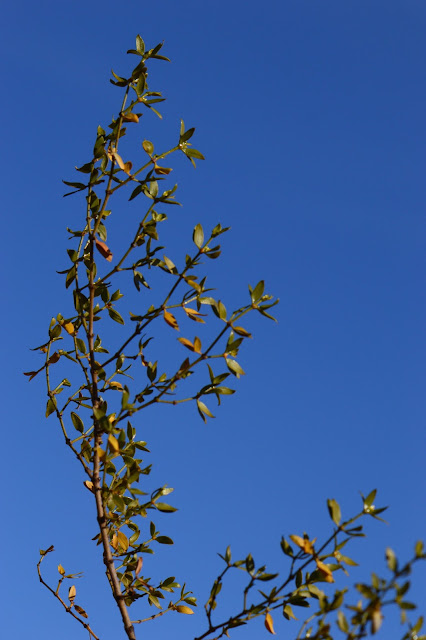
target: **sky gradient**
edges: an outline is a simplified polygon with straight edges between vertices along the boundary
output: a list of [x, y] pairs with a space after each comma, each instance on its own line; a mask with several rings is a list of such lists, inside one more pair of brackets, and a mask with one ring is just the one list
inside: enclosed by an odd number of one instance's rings
[[[37, 582], [38, 549], [54, 544], [57, 552], [47, 560], [53, 577], [60, 561], [68, 571], [86, 573], [76, 586], [102, 640], [123, 637], [92, 538], [97, 525], [79, 468], [67, 452], [54, 419], [44, 420], [45, 390], [41, 378], [28, 383], [22, 372], [36, 368], [37, 357], [28, 350], [43, 342], [52, 315], [71, 313], [71, 302], [56, 271], [66, 267], [67, 227], [76, 228], [84, 215], [82, 199], [62, 199], [64, 180], [76, 179], [73, 169], [89, 159], [97, 124], [107, 124], [119, 108], [120, 92], [109, 84], [111, 66], [117, 72], [131, 68], [125, 54], [139, 32], [151, 47], [164, 39], [164, 52], [173, 62], [150, 67], [150, 88], [164, 92], [163, 122], [144, 116], [139, 137], [173, 145], [181, 118], [196, 129], [194, 145], [206, 155], [195, 171], [184, 158], [173, 165], [182, 207], [168, 235], [173, 252], [189, 250], [193, 225], [233, 227], [223, 238], [223, 255], [208, 271], [223, 300], [246, 301], [247, 286], [265, 278], [267, 291], [280, 298], [277, 325], [256, 319], [248, 323], [255, 337], [240, 354], [246, 373], [206, 427], [190, 407], [150, 414], [140, 429], [151, 450], [154, 469], [150, 486], [173, 485], [176, 515], [158, 519], [158, 528], [176, 541], [148, 559], [154, 576], [175, 575], [198, 595], [200, 610], [220, 566], [217, 556], [229, 544], [241, 558], [251, 551], [260, 564], [286, 572], [278, 541], [283, 534], [308, 532], [319, 537], [330, 529], [325, 499], [334, 497], [348, 516], [362, 505], [358, 494], [378, 487], [378, 504], [390, 506], [387, 525], [369, 522], [367, 539], [354, 545], [353, 557], [363, 565], [352, 573], [354, 583], [374, 570], [384, 574], [384, 550], [387, 545], [407, 559], [417, 538], [425, 537], [424, 480], [425, 367], [424, 230], [426, 4], [420, 0], [396, 1], [194, 1], [118, 4], [111, 2], [24, 2], [4, 7], [1, 34], [3, 95], [3, 249], [1, 259], [6, 302], [2, 316], [5, 461], [3, 465], [5, 553], [2, 586], [4, 637], [75, 640], [86, 635]], [[165, 619], [139, 630], [153, 640], [172, 635], [179, 640], [194, 637], [205, 629], [201, 610], [197, 616]], [[248, 640], [268, 636], [260, 619], [233, 637]], [[276, 617], [279, 638], [294, 637], [298, 627]], [[398, 621], [391, 619], [379, 638], [400, 639]], [[414, 580], [414, 594], [420, 605], [426, 584], [420, 570]], [[123, 220], [136, 209], [122, 205]]]

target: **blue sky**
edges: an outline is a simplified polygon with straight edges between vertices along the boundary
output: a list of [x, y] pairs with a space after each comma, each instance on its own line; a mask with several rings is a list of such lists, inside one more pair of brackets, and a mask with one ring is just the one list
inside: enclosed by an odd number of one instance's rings
[[[180, 119], [197, 128], [193, 144], [207, 156], [195, 172], [188, 162], [177, 161], [174, 172], [183, 205], [169, 231], [172, 250], [183, 253], [190, 248], [192, 227], [200, 221], [207, 229], [220, 222], [233, 230], [223, 238], [223, 257], [208, 269], [224, 300], [246, 301], [247, 284], [265, 278], [268, 291], [279, 297], [278, 325], [253, 319], [248, 325], [255, 335], [239, 358], [248, 375], [236, 383], [237, 393], [222, 404], [216, 419], [204, 426], [190, 407], [151, 415], [139, 428], [152, 449], [153, 483], [173, 485], [178, 513], [155, 523], [176, 542], [148, 559], [153, 576], [175, 575], [198, 595], [201, 606], [220, 566], [216, 554], [230, 544], [236, 555], [252, 554], [272, 570], [286, 571], [279, 545], [281, 534], [308, 532], [321, 537], [329, 528], [325, 500], [336, 497], [347, 515], [360, 506], [359, 493], [378, 487], [380, 504], [389, 504], [388, 526], [369, 522], [367, 540], [354, 546], [353, 556], [363, 563], [354, 573], [354, 581], [384, 570], [383, 553], [387, 545], [406, 558], [424, 531], [425, 302], [424, 295], [425, 4], [419, 0], [399, 1], [188, 1], [118, 5], [111, 2], [24, 2], [4, 7], [1, 31], [3, 104], [2, 158], [4, 233], [2, 257], [4, 311], [2, 315], [4, 410], [4, 537], [2, 601], [7, 602], [2, 627], [16, 638], [85, 637], [38, 583], [35, 568], [39, 549], [55, 543], [56, 555], [49, 559], [53, 572], [60, 561], [68, 571], [85, 571], [85, 577], [77, 583], [80, 603], [89, 611], [102, 640], [119, 637], [121, 632], [92, 541], [97, 528], [79, 468], [69, 456], [53, 419], [44, 419], [45, 395], [42, 379], [28, 383], [21, 373], [36, 366], [36, 356], [27, 350], [43, 341], [51, 316], [72, 308], [57, 271], [66, 265], [67, 227], [76, 228], [85, 213], [78, 198], [62, 200], [62, 179], [73, 179], [73, 167], [88, 160], [97, 124], [107, 124], [118, 109], [119, 93], [108, 82], [111, 67], [119, 73], [130, 67], [125, 55], [139, 32], [151, 46], [165, 39], [164, 51], [173, 64], [160, 63], [150, 72], [151, 84], [167, 96], [162, 123], [146, 115], [137, 137], [174, 142]], [[192, 638], [204, 630], [202, 613], [141, 628], [154, 639], [171, 632], [178, 638]], [[235, 638], [256, 638], [265, 631], [259, 620]], [[399, 624], [391, 619], [382, 637], [398, 639]], [[277, 630], [282, 638], [297, 628], [277, 620]], [[419, 577], [413, 580], [418, 602], [425, 585]]]

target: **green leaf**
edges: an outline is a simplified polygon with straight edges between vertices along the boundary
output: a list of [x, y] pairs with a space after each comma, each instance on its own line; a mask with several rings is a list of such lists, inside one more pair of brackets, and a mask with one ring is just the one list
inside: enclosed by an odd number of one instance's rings
[[185, 142], [189, 140], [193, 135], [195, 131], [195, 128], [191, 128], [187, 130], [187, 131], [180, 135], [180, 142]]
[[250, 287], [251, 299], [253, 303], [255, 303], [259, 301], [263, 294], [264, 290], [264, 284], [265, 284], [263, 280], [261, 280], [252, 291]]
[[142, 146], [144, 150], [148, 155], [152, 155], [154, 151], [154, 147], [153, 143], [147, 140], [144, 140], [142, 144]]
[[385, 554], [388, 568], [393, 572], [397, 571], [398, 562], [397, 564], [397, 559], [394, 551], [389, 547], [387, 547], [386, 550]]
[[49, 398], [46, 408], [46, 415], [45, 413], [46, 418], [50, 416], [56, 409], [56, 399], [54, 398]]
[[159, 536], [155, 538], [155, 541], [161, 544], [165, 544], [172, 545], [174, 544], [173, 540], [170, 537], [166, 536]]
[[264, 573], [257, 576], [257, 579], [263, 581], [267, 581], [271, 580], [275, 578], [279, 575], [278, 573], [274, 574]]
[[162, 502], [156, 502], [155, 505], [158, 510], [162, 512], [169, 513], [177, 511], [177, 509], [173, 507], [172, 506]]
[[237, 378], [241, 375], [245, 375], [245, 373], [241, 366], [238, 363], [238, 362], [230, 358], [226, 358], [226, 363], [228, 367], [228, 368]]
[[76, 342], [78, 350], [82, 353], [85, 354], [87, 353], [86, 345], [84, 341], [85, 340], [79, 339], [81, 338], [76, 338]]
[[144, 54], [145, 50], [145, 44], [141, 36], [138, 34], [136, 37], [136, 49], [140, 54]]
[[198, 399], [197, 400], [197, 406], [200, 412], [201, 412], [211, 418], [214, 418], [214, 416], [203, 402]]
[[333, 521], [337, 526], [340, 524], [341, 518], [341, 512], [340, 507], [336, 500], [332, 499], [328, 499], [327, 504], [330, 516]]
[[148, 597], [148, 599], [149, 603], [155, 605], [158, 609], [162, 609], [157, 597], [153, 595], [149, 594]]
[[109, 308], [108, 311], [108, 313], [111, 319], [118, 323], [122, 324], [123, 325], [125, 324], [124, 320], [120, 314], [114, 309], [113, 308]]
[[79, 415], [74, 412], [71, 412], [71, 418], [74, 428], [81, 433], [85, 432], [84, 431], [84, 424], [82, 420]]
[[195, 244], [199, 249], [202, 247], [204, 240], [204, 233], [201, 224], [197, 224], [194, 229], [193, 234], [193, 240]]
[[286, 540], [283, 536], [280, 543], [280, 545], [282, 550], [284, 554], [289, 556], [292, 557], [294, 556], [294, 552], [291, 546]]
[[350, 628], [347, 620], [344, 613], [340, 610], [337, 614], [337, 624], [340, 630], [346, 633], [348, 633]]
[[183, 152], [190, 158], [194, 158], [202, 160], [206, 159], [205, 158], [201, 152], [193, 148], [188, 148]]
[[364, 500], [364, 508], [370, 508], [372, 505], [374, 501], [377, 491], [377, 489], [371, 491], [368, 495]]

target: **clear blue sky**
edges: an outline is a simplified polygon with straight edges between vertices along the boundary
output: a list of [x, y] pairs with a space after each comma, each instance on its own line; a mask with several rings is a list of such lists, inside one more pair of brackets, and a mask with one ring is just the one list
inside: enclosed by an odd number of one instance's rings
[[[79, 603], [87, 609], [102, 640], [123, 637], [91, 538], [97, 528], [80, 471], [65, 449], [53, 418], [44, 420], [45, 395], [42, 379], [28, 383], [21, 372], [35, 367], [36, 356], [27, 350], [43, 342], [50, 317], [71, 308], [58, 271], [66, 265], [66, 226], [77, 228], [83, 215], [81, 200], [62, 200], [62, 179], [73, 179], [73, 167], [88, 160], [97, 124], [106, 123], [117, 110], [119, 92], [108, 83], [110, 67], [119, 72], [129, 64], [124, 54], [139, 32], [151, 46], [162, 40], [173, 64], [158, 63], [150, 81], [167, 95], [162, 124], [145, 115], [140, 137], [174, 141], [180, 116], [197, 129], [194, 143], [207, 157], [195, 170], [181, 161], [174, 169], [184, 207], [179, 213], [178, 242], [185, 253], [195, 223], [232, 225], [212, 278], [225, 299], [245, 300], [247, 284], [265, 278], [268, 291], [280, 297], [279, 324], [251, 322], [255, 337], [240, 357], [247, 374], [206, 427], [190, 409], [152, 414], [140, 433], [150, 444], [154, 466], [152, 484], [174, 485], [177, 514], [155, 522], [176, 544], [147, 559], [151, 576], [177, 575], [204, 603], [209, 585], [220, 568], [216, 554], [230, 544], [237, 555], [252, 554], [271, 569], [286, 571], [279, 545], [280, 534], [308, 532], [313, 536], [327, 532], [326, 498], [337, 498], [346, 515], [359, 507], [359, 492], [379, 488], [379, 503], [390, 504], [389, 526], [369, 522], [367, 540], [354, 546], [353, 556], [365, 563], [353, 573], [355, 581], [384, 568], [383, 549], [389, 545], [406, 558], [416, 539], [424, 537], [425, 307], [424, 291], [425, 54], [426, 4], [420, 0], [348, 0], [212, 1], [164, 0], [160, 2], [23, 2], [3, 6], [1, 28], [2, 88], [3, 316], [3, 530], [2, 631], [5, 637], [72, 640], [87, 637], [37, 582], [35, 570], [39, 549], [54, 544], [58, 552], [49, 558], [53, 576], [60, 561], [68, 571], [85, 571], [85, 577], [76, 583]], [[202, 612], [146, 625], [139, 632], [153, 640], [172, 634], [179, 640], [193, 637], [205, 628]], [[259, 621], [235, 637], [250, 640], [268, 635]], [[281, 638], [291, 637], [297, 627], [276, 621]], [[381, 636], [391, 640], [400, 637], [395, 619]], [[418, 602], [426, 590], [424, 578], [414, 580]]]

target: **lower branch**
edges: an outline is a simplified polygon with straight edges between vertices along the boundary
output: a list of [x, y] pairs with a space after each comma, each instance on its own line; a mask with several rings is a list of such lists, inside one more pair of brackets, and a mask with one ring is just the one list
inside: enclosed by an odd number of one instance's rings
[[67, 605], [57, 592], [50, 587], [44, 580], [41, 574], [41, 570], [40, 566], [43, 559], [45, 555], [43, 555], [37, 564], [37, 569], [39, 580], [52, 594], [61, 604], [64, 608], [67, 613], [68, 613], [84, 627], [88, 631], [90, 638], [93, 638], [95, 640], [100, 640], [98, 636], [94, 632], [91, 628], [88, 623], [87, 623], [75, 614], [71, 607], [71, 605]]

